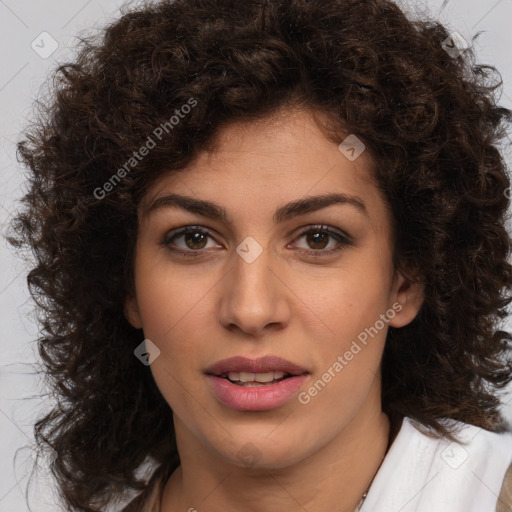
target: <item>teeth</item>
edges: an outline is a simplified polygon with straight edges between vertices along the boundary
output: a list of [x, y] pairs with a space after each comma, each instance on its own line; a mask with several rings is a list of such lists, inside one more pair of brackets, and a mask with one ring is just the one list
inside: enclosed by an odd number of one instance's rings
[[280, 379], [286, 374], [282, 371], [270, 371], [265, 373], [239, 372], [229, 372], [228, 375], [229, 380], [233, 381], [248, 382], [258, 382], [262, 383], [269, 382]]
[[267, 382], [271, 382], [273, 380], [277, 380], [277, 379], [282, 377], [284, 374], [279, 377], [275, 377], [274, 374], [275, 373], [279, 374], [284, 372], [275, 372], [271, 371], [269, 372], [263, 373], [259, 373], [255, 375], [255, 379], [254, 380], [261, 383]]
[[254, 382], [256, 374], [254, 373], [244, 372], [240, 372], [238, 381], [239, 380], [242, 382]]

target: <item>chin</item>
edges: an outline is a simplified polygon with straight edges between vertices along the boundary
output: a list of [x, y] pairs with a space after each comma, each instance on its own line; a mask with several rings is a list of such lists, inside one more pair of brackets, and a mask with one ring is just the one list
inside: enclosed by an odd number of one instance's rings
[[264, 433], [260, 432], [256, 435], [243, 435], [230, 437], [229, 446], [215, 448], [219, 454], [231, 464], [237, 467], [255, 470], [276, 470], [290, 467], [306, 458], [315, 451], [315, 447], [306, 447], [302, 441], [297, 442], [304, 437], [289, 434], [289, 431], [282, 430], [281, 435], [277, 435], [277, 428], [270, 438], [269, 433], [273, 429], [265, 429]]

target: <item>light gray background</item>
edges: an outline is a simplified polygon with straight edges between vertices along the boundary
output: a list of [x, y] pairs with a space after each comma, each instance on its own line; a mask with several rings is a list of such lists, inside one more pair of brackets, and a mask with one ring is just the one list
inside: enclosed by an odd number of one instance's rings
[[[69, 57], [74, 38], [82, 31], [102, 26], [107, 21], [114, 19], [122, 2], [114, 0], [0, 0], [0, 38], [2, 53], [0, 72], [0, 172], [0, 217], [3, 229], [11, 217], [15, 200], [23, 194], [23, 171], [16, 162], [15, 144], [30, 112], [32, 101], [49, 71]], [[37, 336], [37, 327], [26, 285], [26, 268], [2, 239], [0, 245], [0, 322], [2, 332], [0, 346], [0, 512], [21, 512], [28, 511], [24, 496], [31, 463], [29, 449], [19, 451], [15, 464], [13, 460], [16, 450], [33, 442], [32, 431], [35, 416], [48, 404], [36, 396], [42, 391], [41, 383], [32, 374], [26, 363], [34, 362], [33, 341]], [[494, 65], [500, 70], [504, 81], [503, 105], [512, 109], [512, 0], [425, 0], [421, 1], [405, 0], [400, 4], [408, 9], [433, 13], [468, 40], [478, 32], [483, 32], [475, 44], [479, 62]], [[38, 480], [34, 479], [30, 494], [32, 510], [38, 512], [54, 512], [59, 509], [52, 501], [51, 481], [42, 473]], [[42, 32], [48, 32], [58, 45], [57, 50], [45, 59], [31, 47], [32, 41], [39, 45], [39, 52], [49, 51], [52, 41], [46, 36], [41, 36]], [[512, 419], [512, 409], [510, 401], [506, 407], [507, 416]], [[512, 162], [511, 155], [507, 153], [507, 162]]]

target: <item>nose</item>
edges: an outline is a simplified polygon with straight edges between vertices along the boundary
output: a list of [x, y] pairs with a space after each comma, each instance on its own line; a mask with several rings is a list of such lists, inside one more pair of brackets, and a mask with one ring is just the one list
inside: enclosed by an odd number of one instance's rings
[[253, 261], [245, 259], [238, 254], [234, 254], [231, 270], [222, 281], [220, 296], [219, 319], [222, 326], [231, 331], [238, 330], [255, 337], [262, 337], [287, 326], [290, 320], [290, 291], [279, 274], [278, 266], [272, 261], [272, 257], [266, 249]]

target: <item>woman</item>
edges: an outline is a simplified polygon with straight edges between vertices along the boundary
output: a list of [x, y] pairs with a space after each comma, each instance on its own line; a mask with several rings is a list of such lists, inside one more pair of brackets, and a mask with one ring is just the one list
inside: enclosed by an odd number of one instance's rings
[[497, 105], [490, 67], [474, 65], [472, 53], [440, 24], [429, 20], [411, 22], [394, 3], [383, 0], [264, 1], [176, 0], [136, 8], [108, 27], [102, 40], [86, 40], [75, 62], [58, 69], [54, 98], [18, 148], [33, 176], [11, 242], [32, 247], [37, 261], [27, 280], [44, 314], [39, 349], [59, 404], [35, 425], [36, 440], [50, 445], [57, 455], [51, 467], [67, 510], [179, 511], [291, 510], [484, 512], [511, 510], [512, 434], [499, 412], [500, 393], [511, 380], [510, 334], [501, 329], [511, 297], [510, 238], [504, 226], [510, 185], [498, 143], [505, 135], [511, 112]]

